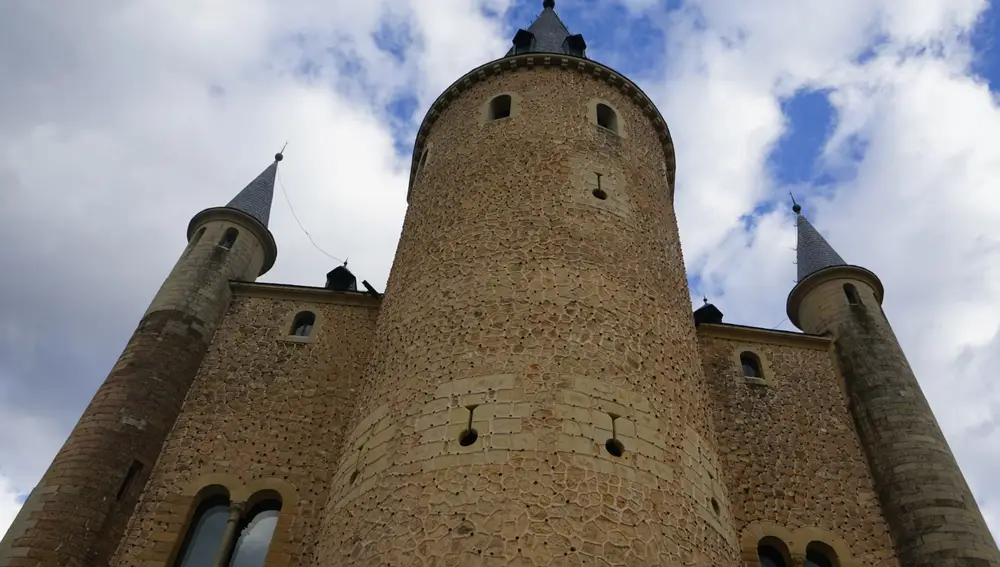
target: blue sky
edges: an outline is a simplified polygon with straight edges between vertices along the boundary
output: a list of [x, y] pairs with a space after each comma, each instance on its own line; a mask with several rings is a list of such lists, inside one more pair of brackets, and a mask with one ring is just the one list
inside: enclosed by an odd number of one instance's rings
[[[516, 29], [527, 25], [541, 9], [536, 0], [299, 0], [137, 1], [93, 0], [86, 8], [45, 9], [35, 2], [0, 4], [0, 190], [0, 238], [17, 244], [0, 250], [0, 415], [7, 428], [0, 432], [0, 530], [44, 470], [113, 362], [184, 243], [184, 229], [193, 212], [225, 202], [260, 171], [286, 140], [290, 143], [280, 175], [301, 221], [327, 253], [350, 258], [353, 271], [383, 289], [402, 222], [412, 140], [423, 114], [439, 93], [468, 70], [504, 54]], [[788, 329], [783, 302], [794, 281], [794, 230], [789, 191], [846, 260], [875, 270], [887, 287], [885, 308], [994, 531], [1000, 524], [1000, 384], [992, 377], [1000, 361], [1000, 211], [1000, 113], [994, 93], [1000, 88], [1000, 13], [984, 0], [838, 0], [759, 0], [753, 3], [724, 0], [557, 0], [557, 10], [572, 32], [585, 34], [589, 55], [627, 75], [654, 99], [670, 126], [678, 157], [676, 208], [693, 297], [707, 294], [736, 323]], [[271, 219], [280, 254], [266, 281], [320, 286], [333, 261], [311, 246], [279, 196]]]

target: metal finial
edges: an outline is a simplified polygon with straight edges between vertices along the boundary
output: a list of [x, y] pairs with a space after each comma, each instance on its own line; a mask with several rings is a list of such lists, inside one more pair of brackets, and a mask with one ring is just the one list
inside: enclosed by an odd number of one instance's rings
[[275, 154], [274, 158], [276, 162], [279, 162], [283, 160], [283, 154], [288, 144], [287, 142], [286, 142], [278, 153]]
[[555, 0], [543, 0], [543, 9], [554, 9], [555, 5]]
[[798, 214], [801, 213], [802, 208], [801, 207], [796, 201], [793, 194], [790, 191], [791, 200], [792, 198], [793, 205], [792, 209], [794, 213]]
[[708, 303], [708, 301], [707, 296], [703, 296], [703, 301], [706, 306]]

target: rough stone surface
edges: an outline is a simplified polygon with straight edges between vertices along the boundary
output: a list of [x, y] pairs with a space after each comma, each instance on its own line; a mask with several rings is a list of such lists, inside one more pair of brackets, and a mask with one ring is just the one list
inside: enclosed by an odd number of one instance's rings
[[[189, 244], [161, 288], [123, 352], [33, 493], [35, 499], [28, 513], [20, 515], [0, 547], [0, 567], [106, 566], [162, 447], [229, 298], [229, 279], [256, 276], [263, 254], [255, 238], [238, 238], [232, 250], [223, 250], [214, 244], [229, 225], [222, 222], [208, 222], [199, 241]], [[134, 461], [143, 465], [140, 472], [119, 496], [119, 492]]]
[[[345, 303], [325, 303], [236, 296], [193, 383], [179, 419], [169, 437], [127, 533], [111, 566], [136, 566], [169, 565], [181, 542], [198, 488], [205, 484], [224, 484], [237, 501], [237, 489], [256, 486], [279, 492], [284, 503], [268, 558], [268, 567], [309, 564], [343, 431], [369, 353], [377, 311], [377, 301], [349, 300], [358, 295], [319, 291], [327, 300], [346, 295]], [[305, 309], [318, 314], [312, 342], [301, 342], [287, 336], [291, 317]]]
[[[861, 273], [852, 278], [849, 266], [836, 272], [816, 273], [817, 281], [802, 283], [811, 287], [803, 297], [797, 313], [803, 329], [813, 333], [829, 333], [836, 339], [836, 357], [844, 377], [858, 435], [867, 454], [868, 461], [901, 564], [907, 567], [1000, 567], [1000, 553], [960, 469], [882, 310], [876, 293]], [[850, 305], [843, 284], [854, 284], [860, 296], [860, 304]]]
[[[374, 353], [333, 481], [316, 565], [737, 565], [738, 553], [709, 419], [708, 393], [699, 357], [662, 148], [653, 126], [631, 99], [598, 78], [559, 68], [517, 71], [483, 79], [446, 106], [430, 131], [428, 156], [416, 181], [380, 317]], [[520, 109], [516, 117], [479, 124], [480, 105], [501, 91], [518, 93]], [[588, 120], [588, 104], [597, 97], [619, 110], [626, 138], [605, 130]], [[626, 449], [620, 458], [604, 448], [613, 428], [610, 414], [617, 414], [616, 433]], [[458, 442], [474, 403], [473, 424], [479, 438], [466, 448]], [[594, 197], [599, 172], [606, 199]]]
[[[698, 330], [703, 360], [713, 393], [715, 422], [719, 432], [720, 451], [723, 456], [722, 473], [730, 490], [735, 527], [741, 533], [751, 524], [772, 523], [793, 532], [804, 527], [825, 531], [844, 541], [851, 555], [838, 557], [843, 566], [848, 561], [871, 567], [898, 567], [892, 545], [853, 424], [827, 339], [796, 343], [794, 335], [754, 330], [733, 331], [725, 326], [701, 325]], [[747, 351], [757, 354], [764, 366], [762, 380], [745, 378], [738, 356]], [[758, 538], [751, 539], [754, 555]]]

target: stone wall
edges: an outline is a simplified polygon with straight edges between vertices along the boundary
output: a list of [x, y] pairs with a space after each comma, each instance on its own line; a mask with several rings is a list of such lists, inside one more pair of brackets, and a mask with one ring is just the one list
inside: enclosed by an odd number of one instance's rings
[[[745, 557], [756, 560], [756, 546], [761, 537], [776, 537], [801, 556], [813, 537], [837, 551], [840, 566], [897, 567], [893, 547], [846, 402], [843, 386], [831, 354], [830, 339], [722, 325], [699, 325], [699, 340], [706, 373], [713, 391], [715, 423], [718, 429], [723, 476], [730, 491], [735, 526], [741, 532]], [[756, 354], [762, 363], [762, 379], [745, 378], [739, 356], [745, 350]]]
[[[374, 354], [334, 479], [316, 564], [321, 566], [430, 565], [737, 565], [739, 551], [724, 487], [720, 482], [705, 381], [699, 359], [663, 147], [651, 119], [625, 90], [570, 61], [569, 65], [481, 73], [441, 110], [426, 140], [380, 318]], [[511, 118], [483, 121], [483, 105], [500, 93], [516, 93], [516, 112]], [[595, 125], [589, 116], [599, 100], [619, 111], [619, 134]], [[617, 439], [625, 446], [620, 457], [608, 452], [614, 414]], [[470, 412], [476, 439], [464, 446], [459, 436], [469, 426]]]
[[[268, 567], [308, 565], [316, 539], [318, 517], [325, 503], [331, 473], [337, 461], [345, 415], [349, 414], [369, 353], [379, 301], [360, 294], [313, 290], [286, 292], [276, 299], [272, 286], [257, 284], [235, 284], [236, 294], [195, 379], [176, 424], [170, 434], [112, 565], [134, 567], [168, 566], [180, 547], [200, 489], [212, 484], [224, 486], [236, 501], [262, 489], [280, 493], [283, 503], [278, 525], [268, 557]], [[318, 315], [310, 339], [288, 336], [293, 315], [307, 309]]]

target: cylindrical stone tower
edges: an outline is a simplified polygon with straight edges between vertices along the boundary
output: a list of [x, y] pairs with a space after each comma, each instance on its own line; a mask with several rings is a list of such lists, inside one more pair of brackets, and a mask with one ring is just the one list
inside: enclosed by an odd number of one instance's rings
[[23, 508], [0, 545], [0, 567], [106, 567], [138, 499], [231, 296], [230, 280], [253, 280], [272, 266], [276, 256], [275, 241], [266, 227], [278, 158], [227, 206], [207, 209], [197, 214], [188, 226], [188, 245], [152, 301], [123, 352]]
[[664, 122], [648, 98], [623, 76], [583, 56], [583, 38], [569, 35], [548, 4], [531, 29], [519, 31], [509, 56], [469, 72], [432, 106], [418, 136], [407, 216], [381, 310], [374, 354], [333, 483], [315, 564], [321, 567], [407, 565], [738, 565], [737, 545], [718, 462], [672, 202], [673, 150]]
[[1000, 553], [959, 467], [881, 307], [884, 289], [878, 277], [867, 269], [846, 264], [801, 214], [798, 220], [798, 256], [799, 282], [788, 297], [787, 310], [790, 321], [805, 332], [832, 336], [861, 445], [865, 452], [883, 511], [889, 526], [900, 563], [904, 567], [1000, 567]]

